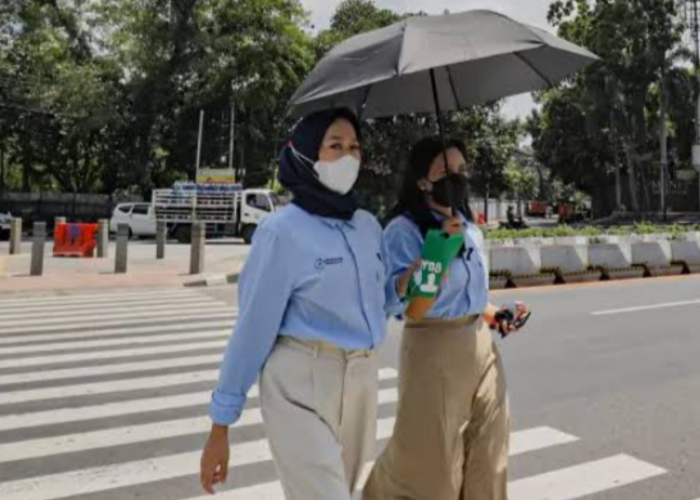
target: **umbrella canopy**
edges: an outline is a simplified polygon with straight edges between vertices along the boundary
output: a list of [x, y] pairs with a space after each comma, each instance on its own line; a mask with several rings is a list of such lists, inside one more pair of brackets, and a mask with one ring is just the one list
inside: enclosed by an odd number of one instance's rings
[[292, 114], [298, 116], [324, 109], [342, 107], [350, 108], [363, 118], [374, 118], [413, 113], [456, 110], [514, 95], [548, 88], [597, 59], [595, 55], [583, 48], [554, 36], [543, 30], [522, 24], [498, 13], [482, 10], [476, 10], [457, 14], [413, 17], [383, 29], [356, 36], [340, 44], [322, 59], [293, 97], [290, 104]]

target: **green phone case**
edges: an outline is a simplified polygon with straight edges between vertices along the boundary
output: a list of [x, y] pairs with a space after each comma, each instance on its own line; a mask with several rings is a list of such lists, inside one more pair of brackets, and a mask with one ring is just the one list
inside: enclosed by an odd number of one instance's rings
[[409, 300], [419, 297], [424, 298], [433, 298], [437, 296], [443, 277], [465, 242], [463, 234], [451, 235], [441, 230], [434, 230], [428, 231], [422, 251], [422, 261], [421, 266], [414, 275], [408, 293]]

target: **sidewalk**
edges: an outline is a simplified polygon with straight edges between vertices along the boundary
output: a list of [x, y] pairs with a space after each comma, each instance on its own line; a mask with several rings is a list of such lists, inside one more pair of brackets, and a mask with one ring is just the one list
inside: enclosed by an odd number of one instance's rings
[[119, 288], [166, 288], [205, 284], [209, 282], [223, 283], [227, 276], [234, 277], [239, 273], [247, 256], [249, 247], [233, 240], [208, 241], [205, 257], [205, 265], [206, 273], [199, 275], [189, 275], [189, 245], [169, 244], [166, 249], [166, 259], [159, 261], [155, 259], [156, 248], [154, 241], [131, 241], [129, 245], [129, 262], [127, 275], [114, 275], [114, 258], [116, 250], [114, 242], [110, 242], [109, 257], [105, 259], [75, 259], [55, 258], [51, 255], [52, 243], [47, 242], [43, 277], [29, 277], [31, 254], [31, 242], [27, 241], [23, 244], [22, 255], [10, 256], [7, 242], [0, 242], [0, 252], [7, 268], [8, 277], [0, 277], [0, 293], [35, 291], [88, 290]]

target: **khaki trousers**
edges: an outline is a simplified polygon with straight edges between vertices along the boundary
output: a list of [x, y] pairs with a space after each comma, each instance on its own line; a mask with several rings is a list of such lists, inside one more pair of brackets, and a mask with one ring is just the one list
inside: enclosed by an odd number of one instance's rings
[[404, 332], [400, 362], [399, 401], [395, 431], [386, 449], [377, 462], [364, 491], [364, 500], [507, 500], [507, 467], [509, 436], [509, 415], [503, 366], [490, 331], [481, 318], [472, 317], [449, 322], [430, 321], [408, 324]]
[[278, 474], [287, 500], [350, 500], [365, 462], [371, 458], [375, 442], [377, 391], [377, 367], [375, 354], [370, 351], [342, 351], [337, 348], [323, 348], [283, 337], [276, 345], [262, 372], [261, 379], [261, 408], [267, 435]]

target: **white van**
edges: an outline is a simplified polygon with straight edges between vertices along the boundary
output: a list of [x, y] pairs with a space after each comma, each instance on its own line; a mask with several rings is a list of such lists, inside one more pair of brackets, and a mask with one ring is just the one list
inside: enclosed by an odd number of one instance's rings
[[152, 205], [148, 203], [123, 203], [116, 206], [109, 224], [110, 233], [116, 233], [119, 224], [128, 224], [130, 232], [129, 237], [155, 237], [156, 233], [156, 221], [153, 215]]

